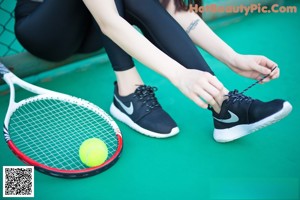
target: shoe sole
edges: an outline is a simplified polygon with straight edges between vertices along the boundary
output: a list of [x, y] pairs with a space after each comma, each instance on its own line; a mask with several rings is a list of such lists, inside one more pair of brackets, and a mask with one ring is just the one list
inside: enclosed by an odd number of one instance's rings
[[110, 107], [110, 111], [111, 115], [120, 121], [124, 123], [130, 127], [138, 132], [151, 137], [160, 138], [166, 138], [171, 137], [179, 133], [179, 128], [177, 127], [173, 128], [170, 133], [159, 133], [150, 131], [141, 127], [137, 124], [132, 121], [127, 115], [123, 113], [112, 103]]
[[292, 110], [292, 105], [288, 102], [284, 102], [283, 107], [281, 110], [272, 115], [252, 124], [243, 125], [239, 125], [231, 128], [225, 129], [215, 129], [214, 132], [213, 136], [216, 142], [224, 143], [232, 141], [238, 139], [256, 131], [272, 124], [277, 122], [287, 116]]

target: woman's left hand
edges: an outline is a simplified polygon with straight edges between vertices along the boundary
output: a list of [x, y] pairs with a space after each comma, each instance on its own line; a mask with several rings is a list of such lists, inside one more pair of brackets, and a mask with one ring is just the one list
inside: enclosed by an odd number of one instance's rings
[[263, 80], [262, 83], [264, 83], [274, 79], [278, 78], [280, 74], [280, 71], [277, 64], [271, 60], [264, 56], [258, 55], [248, 55], [236, 54], [228, 65], [232, 70], [241, 75], [250, 78], [258, 80], [259, 80], [266, 75], [271, 74]]

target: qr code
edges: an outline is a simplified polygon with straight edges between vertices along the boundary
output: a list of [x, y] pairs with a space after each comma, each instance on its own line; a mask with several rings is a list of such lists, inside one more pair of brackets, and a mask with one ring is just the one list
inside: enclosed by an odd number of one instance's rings
[[31, 166], [12, 166], [14, 167], [8, 166], [4, 166], [3, 169], [3, 197], [34, 197], [34, 168]]

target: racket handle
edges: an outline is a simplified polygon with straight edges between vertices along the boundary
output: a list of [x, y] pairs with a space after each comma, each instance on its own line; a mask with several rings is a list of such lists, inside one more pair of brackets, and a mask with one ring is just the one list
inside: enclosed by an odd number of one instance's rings
[[0, 62], [0, 76], [2, 79], [4, 75], [8, 73], [10, 73], [10, 71], [4, 66], [5, 65]]

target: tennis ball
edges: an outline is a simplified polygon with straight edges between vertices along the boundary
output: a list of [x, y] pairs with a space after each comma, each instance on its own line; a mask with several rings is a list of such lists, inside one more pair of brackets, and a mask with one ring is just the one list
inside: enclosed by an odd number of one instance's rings
[[81, 160], [86, 166], [90, 167], [94, 167], [102, 164], [103, 163], [104, 163], [108, 156], [108, 150], [106, 144], [101, 140], [97, 138], [91, 138], [86, 140], [81, 144], [81, 145], [79, 149], [79, 156]]

